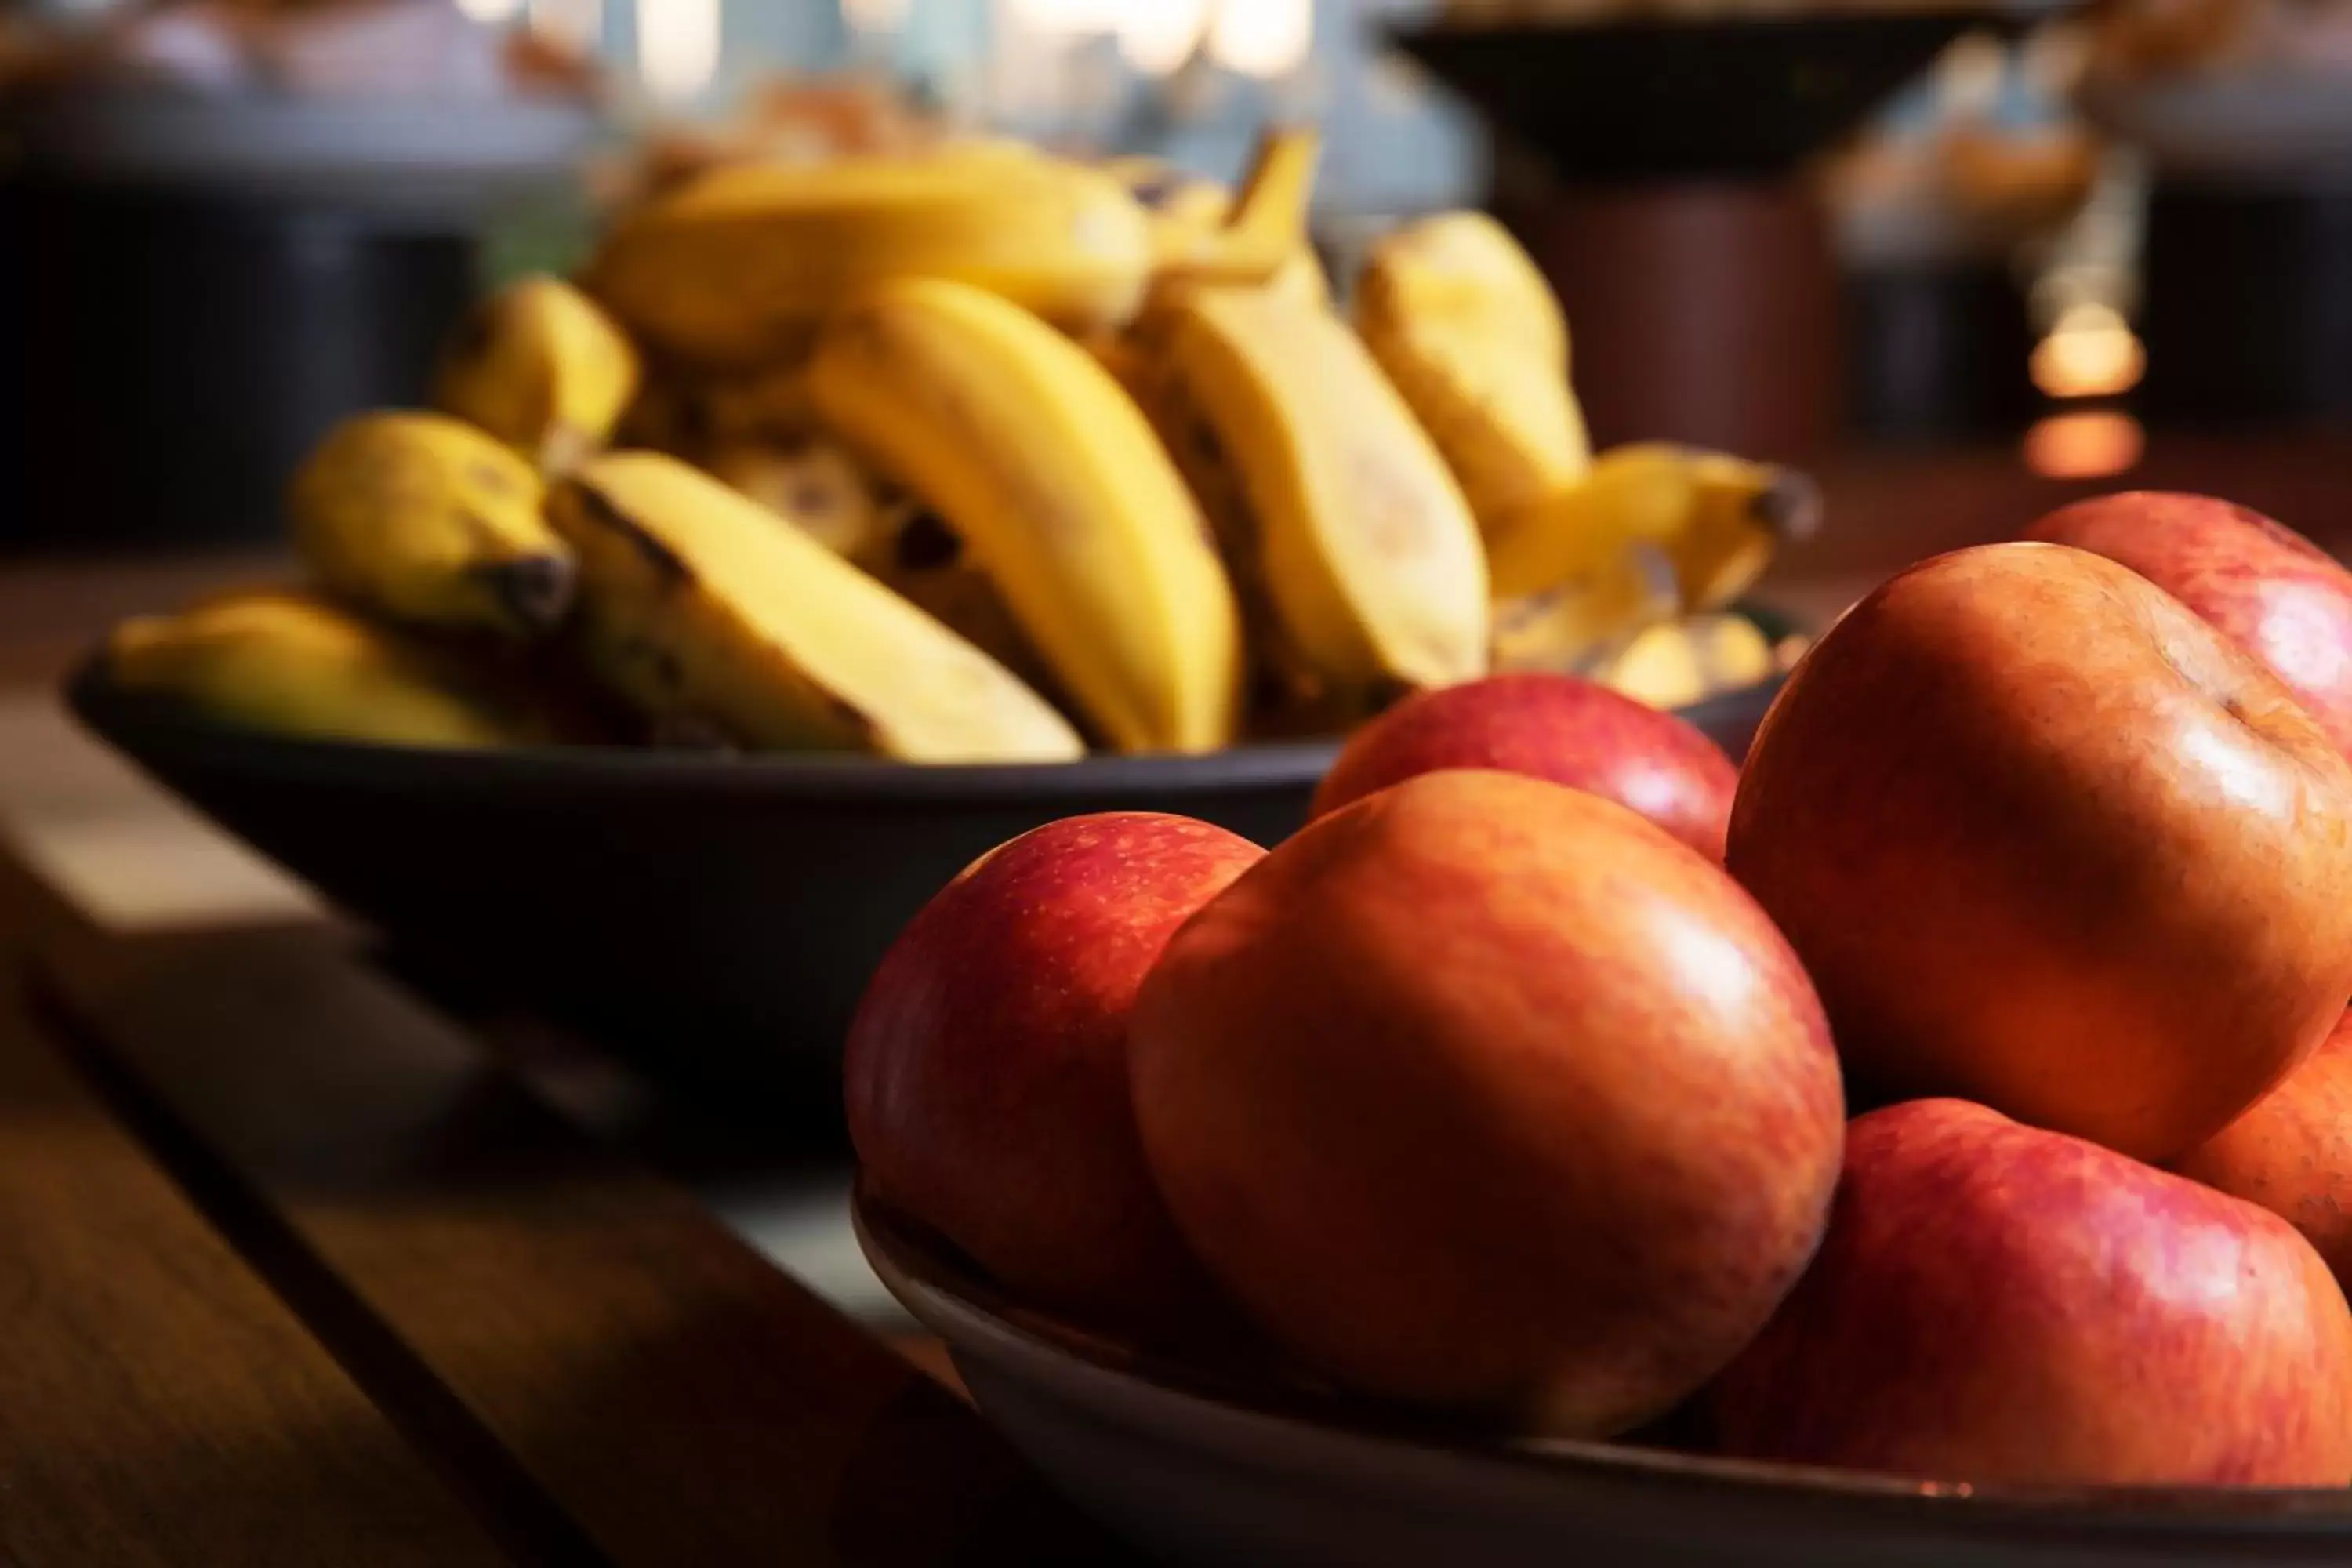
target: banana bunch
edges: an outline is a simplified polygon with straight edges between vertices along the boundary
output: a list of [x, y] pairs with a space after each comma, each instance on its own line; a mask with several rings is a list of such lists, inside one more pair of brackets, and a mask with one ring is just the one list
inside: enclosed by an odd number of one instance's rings
[[542, 482], [537, 470], [512, 449], [472, 426], [436, 413], [380, 412], [355, 416], [332, 430], [293, 478], [288, 503], [296, 547], [320, 583], [332, 594], [397, 621], [444, 628], [483, 628], [521, 638], [543, 632], [563, 618], [574, 583], [572, 554], [541, 517]]
[[484, 300], [467, 318], [442, 357], [436, 387], [436, 406], [504, 442], [545, 473], [561, 473], [604, 448], [636, 395], [641, 365], [634, 344], [600, 308], [568, 282], [536, 275], [518, 281]]
[[1812, 527], [1819, 500], [1793, 472], [1655, 442], [1591, 455], [1570, 378], [1568, 326], [1533, 263], [1492, 219], [1456, 213], [1406, 225], [1377, 244], [1341, 297], [1306, 238], [1318, 139], [1275, 132], [1237, 189], [1139, 159], [1086, 164], [997, 140], [810, 165], [726, 163], [662, 188], [618, 217], [582, 279], [526, 278], [484, 301], [442, 356], [430, 412], [372, 412], [331, 430], [290, 481], [287, 510], [309, 589], [256, 593], [121, 628], [109, 657], [118, 680], [229, 720], [302, 734], [451, 745], [525, 744], [608, 736], [855, 751], [918, 762], [1035, 762], [1106, 750], [1198, 752], [1249, 736], [1332, 733], [1406, 693], [1503, 668], [1576, 671], [1664, 705], [1767, 673], [1775, 651], [1727, 608], [1780, 544]]
[[543, 718], [508, 700], [458, 661], [308, 595], [257, 590], [205, 602], [172, 616], [134, 618], [115, 627], [103, 656], [110, 676], [123, 689], [162, 695], [215, 719], [289, 734], [386, 743], [452, 747], [486, 747], [545, 742], [553, 734]]
[[913, 762], [1056, 761], [1082, 754], [1080, 739], [1055, 710], [985, 654], [775, 515], [699, 471], [656, 453], [616, 453], [592, 460], [557, 482], [550, 496], [549, 519], [576, 552], [581, 566], [580, 641], [585, 659], [608, 684], [650, 714], [698, 725], [753, 748], [859, 750]]

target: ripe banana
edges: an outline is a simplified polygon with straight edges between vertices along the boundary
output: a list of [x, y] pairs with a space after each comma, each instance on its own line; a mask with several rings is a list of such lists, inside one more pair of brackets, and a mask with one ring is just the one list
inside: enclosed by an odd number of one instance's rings
[[444, 353], [436, 382], [436, 405], [446, 412], [470, 422], [511, 447], [546, 473], [559, 473], [604, 447], [636, 393], [641, 370], [635, 347], [605, 313], [574, 287], [552, 277], [534, 276], [510, 285], [478, 305]]
[[912, 762], [961, 763], [1070, 760], [1083, 752], [1079, 738], [1050, 706], [985, 654], [762, 507], [677, 460], [650, 453], [614, 453], [591, 460], [555, 485], [548, 514], [582, 562], [582, 643], [593, 668], [621, 695], [660, 721], [705, 724], [749, 747], [861, 749]]
[[1118, 750], [1204, 752], [1233, 736], [1242, 657], [1237, 611], [1200, 511], [1140, 411], [1095, 358], [1021, 308], [971, 286], [930, 279], [884, 283], [828, 321], [811, 367], [818, 411], [835, 433], [929, 505], [963, 540], [1092, 727]]
[[1628, 696], [1662, 709], [1685, 707], [1716, 694], [1752, 685], [1771, 676], [1778, 663], [1771, 645], [1754, 623], [1738, 615], [1722, 614], [1657, 625], [1648, 628], [1594, 673], [1598, 679]]
[[1664, 551], [1675, 566], [1684, 612], [1697, 613], [1723, 607], [1752, 583], [1781, 542], [1808, 536], [1819, 525], [1820, 493], [1806, 476], [1790, 469], [1659, 442], [1615, 447], [1599, 458], [1584, 481], [1557, 489], [1508, 515], [1489, 540], [1489, 562], [1498, 599], [1533, 593], [1591, 567], [1593, 562], [1637, 542], [1649, 542]]
[[1489, 539], [1513, 510], [1580, 479], [1591, 463], [1590, 439], [1568, 375], [1566, 325], [1543, 278], [1507, 230], [1483, 213], [1452, 213], [1409, 225], [1375, 246], [1357, 283], [1356, 322], [1366, 342], [1443, 451]]
[[1234, 206], [1234, 193], [1221, 183], [1186, 172], [1160, 159], [1144, 155], [1108, 159], [1098, 166], [1120, 181], [1149, 215], [1153, 253], [1162, 263], [1185, 259], [1201, 243], [1228, 224]]
[[296, 474], [289, 494], [296, 548], [328, 591], [396, 620], [433, 626], [479, 626], [521, 637], [544, 632], [561, 620], [570, 603], [574, 581], [571, 552], [541, 518], [542, 487], [539, 473], [511, 449], [470, 426], [437, 413], [378, 412], [355, 416], [332, 430]]
[[110, 677], [123, 689], [163, 696], [217, 720], [292, 735], [415, 745], [482, 747], [544, 742], [551, 737], [544, 722], [484, 689], [439, 653], [317, 598], [291, 592], [258, 591], [218, 598], [170, 616], [136, 618], [115, 628], [104, 657]]
[[1261, 142], [1250, 171], [1220, 226], [1201, 226], [1186, 241], [1163, 226], [1156, 283], [1162, 289], [1214, 284], [1255, 286], [1267, 281], [1307, 247], [1307, 216], [1320, 150], [1319, 133], [1309, 126], [1274, 128]]
[[1168, 443], [1208, 504], [1273, 683], [1286, 689], [1277, 700], [1359, 715], [1404, 689], [1444, 686], [1483, 674], [1488, 655], [1487, 582], [1475, 524], [1443, 459], [1357, 338], [1339, 317], [1262, 289], [1196, 289], [1168, 299], [1145, 325], [1155, 364], [1153, 407]]
[[824, 314], [866, 285], [892, 277], [926, 276], [956, 279], [994, 291], [1072, 329], [1120, 321], [1134, 311], [1154, 266], [1151, 222], [1119, 179], [1101, 170], [1041, 156], [941, 151], [909, 158], [855, 158], [812, 165], [747, 164], [719, 168], [622, 218], [589, 268], [589, 288], [635, 331], [662, 349], [699, 363], [741, 367], [788, 357], [803, 347]]
[[1658, 625], [1671, 621], [1679, 611], [1679, 590], [1671, 563], [1654, 544], [1637, 542], [1595, 558], [1538, 593], [1497, 602], [1494, 607], [1493, 663], [1497, 670], [1590, 674]]

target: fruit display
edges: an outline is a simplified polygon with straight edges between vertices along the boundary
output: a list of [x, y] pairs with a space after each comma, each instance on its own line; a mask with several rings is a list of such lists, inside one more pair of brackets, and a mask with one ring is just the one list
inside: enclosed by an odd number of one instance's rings
[[[1739, 768], [1678, 721], [1577, 675], [1499, 674], [1409, 697], [1356, 732], [1325, 781], [1309, 826], [1264, 852], [1178, 818], [1071, 817], [986, 856], [917, 920], [870, 982], [853, 1035], [850, 1108], [866, 1203], [1011, 1303], [1235, 1401], [1449, 1443], [1486, 1440], [1525, 1465], [1530, 1439], [1608, 1439], [1971, 1488], [2352, 1486], [2352, 770], [2326, 729], [2320, 666], [2332, 570], [2288, 530], [2201, 497], [2122, 495], [1903, 571], [1851, 608], [1798, 662]], [[1109, 1224], [1150, 1264], [1146, 1271], [1074, 1240]]]
[[[597, 743], [856, 753], [916, 763], [1034, 763], [1098, 752], [1204, 753], [1252, 740], [1339, 736], [1400, 700], [1506, 668], [1589, 675], [1666, 708], [1768, 679], [1784, 661], [1729, 602], [1819, 509], [1799, 475], [1654, 443], [1592, 456], [1570, 375], [1569, 326], [1532, 261], [1492, 218], [1459, 212], [1410, 221], [1374, 248], [1360, 277], [1332, 279], [1307, 240], [1318, 139], [1294, 128], [1273, 132], [1235, 188], [1145, 159], [1078, 160], [1004, 138], [929, 133], [810, 156], [780, 145], [696, 159], [621, 193], [601, 241], [574, 278], [524, 277], [480, 302], [441, 351], [429, 409], [368, 412], [331, 430], [289, 483], [288, 520], [310, 592], [384, 637], [481, 673], [532, 721], [417, 731], [425, 744]], [[268, 663], [331, 658], [316, 639], [289, 638], [271, 656], [205, 668], [113, 654], [115, 683], [216, 720], [305, 734], [389, 740], [415, 730], [406, 719], [327, 713], [323, 692], [367, 693], [335, 668], [278, 672]], [[248, 668], [269, 692], [221, 690]]]

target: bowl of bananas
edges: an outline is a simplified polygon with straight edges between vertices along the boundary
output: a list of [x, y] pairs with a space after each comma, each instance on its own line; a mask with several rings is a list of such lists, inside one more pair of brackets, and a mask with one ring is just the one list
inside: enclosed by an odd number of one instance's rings
[[1567, 325], [1538, 273], [1501, 227], [1479, 214], [1444, 214], [1397, 229], [1339, 295], [1304, 238], [1316, 140], [1276, 131], [1237, 190], [1132, 161], [1088, 164], [993, 140], [807, 164], [724, 163], [634, 200], [577, 279], [526, 278], [490, 296], [446, 349], [431, 408], [362, 414], [331, 431], [289, 480], [287, 512], [304, 575], [121, 626], [73, 679], [77, 713], [153, 775], [394, 939], [702, 1081], [829, 1102], [840, 1028], [881, 949], [934, 889], [996, 842], [1055, 817], [1099, 808], [1183, 811], [1269, 841], [1297, 825], [1341, 735], [1401, 695], [1512, 669], [1572, 672], [1687, 715], [1738, 755], [1798, 638], [1741, 597], [1780, 544], [1814, 526], [1818, 498], [1793, 471], [1658, 443], [1591, 452], [1570, 376]]

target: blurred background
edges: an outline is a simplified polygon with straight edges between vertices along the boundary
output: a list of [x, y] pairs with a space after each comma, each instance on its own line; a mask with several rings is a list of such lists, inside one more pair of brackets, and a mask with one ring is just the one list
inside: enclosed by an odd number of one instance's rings
[[[1003, 131], [1087, 153], [1142, 153], [1231, 179], [1268, 120], [1315, 120], [1327, 132], [1316, 234], [1336, 277], [1383, 226], [1452, 205], [1490, 206], [1525, 238], [1563, 295], [1595, 444], [1664, 437], [1814, 465], [1832, 479], [1832, 534], [1867, 535], [1874, 507], [1958, 505], [1998, 473], [2086, 482], [2135, 474], [2177, 429], [2252, 468], [2281, 432], [2314, 472], [2336, 465], [2329, 431], [2352, 410], [2352, 6], [2336, 0], [2121, 0], [2098, 7], [1750, 0], [0, 0], [0, 549], [186, 546], [275, 539], [283, 475], [341, 414], [421, 398], [436, 345], [477, 290], [524, 269], [566, 267], [586, 246], [604, 205], [721, 158], [882, 149], [938, 125]], [[1973, 454], [1943, 468], [1873, 468], [1874, 454]], [[1951, 482], [1911, 500], [1871, 477], [1927, 471]]]

